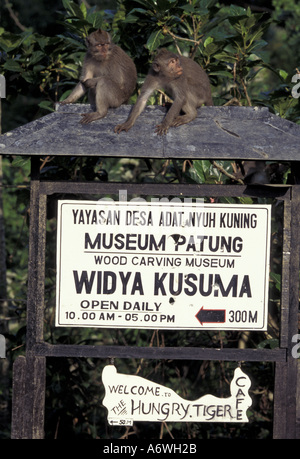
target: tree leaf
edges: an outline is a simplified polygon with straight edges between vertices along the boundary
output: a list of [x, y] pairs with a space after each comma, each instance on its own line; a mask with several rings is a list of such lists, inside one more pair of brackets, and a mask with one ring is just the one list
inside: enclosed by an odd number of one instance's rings
[[15, 60], [13, 59], [8, 59], [3, 66], [4, 68], [5, 69], [14, 72], [22, 72], [23, 70], [22, 66]]
[[149, 37], [146, 44], [146, 48], [149, 49], [150, 52], [156, 51], [156, 50], [160, 45], [163, 40], [164, 40], [164, 36], [161, 30], [157, 30], [153, 32]]

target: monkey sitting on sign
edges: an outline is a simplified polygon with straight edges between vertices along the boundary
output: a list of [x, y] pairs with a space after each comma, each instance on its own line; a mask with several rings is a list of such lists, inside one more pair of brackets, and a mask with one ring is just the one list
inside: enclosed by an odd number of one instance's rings
[[118, 46], [112, 42], [110, 34], [108, 32], [99, 29], [88, 36], [86, 40], [88, 48], [84, 61], [80, 81], [71, 93], [61, 104], [68, 104], [76, 101], [89, 90], [89, 100], [91, 105], [96, 107], [96, 111], [82, 114], [81, 124], [86, 124], [106, 116], [109, 107], [115, 108], [128, 101], [128, 100], [136, 88], [137, 74], [135, 65], [131, 58]]
[[146, 78], [140, 94], [126, 122], [115, 127], [115, 132], [128, 131], [134, 124], [137, 118], [144, 109], [148, 99], [155, 90], [164, 89], [167, 93], [174, 101], [161, 124], [156, 126], [156, 131], [158, 135], [166, 134], [169, 128], [178, 126], [188, 123], [197, 117], [197, 108], [204, 104], [208, 106], [213, 105], [209, 80], [208, 76], [202, 68], [195, 62], [189, 58], [175, 54], [163, 48], [157, 54]]

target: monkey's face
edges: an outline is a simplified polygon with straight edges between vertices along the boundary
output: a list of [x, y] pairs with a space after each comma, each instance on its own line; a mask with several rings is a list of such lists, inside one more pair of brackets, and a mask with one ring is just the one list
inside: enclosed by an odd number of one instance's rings
[[111, 49], [111, 44], [109, 43], [96, 43], [91, 50], [92, 55], [97, 59], [99, 60], [103, 60], [107, 58], [110, 53]]
[[158, 73], [162, 76], [172, 80], [178, 78], [182, 75], [183, 71], [179, 58], [176, 56], [172, 55], [171, 57], [162, 59], [163, 58], [159, 57], [153, 62], [153, 67], [154, 71]]
[[112, 46], [110, 36], [107, 32], [103, 31], [96, 31], [90, 35], [87, 39], [88, 50], [90, 55], [91, 55], [96, 59], [101, 61], [106, 59], [109, 55], [111, 51]]
[[183, 71], [183, 69], [180, 63], [180, 60], [176, 57], [177, 58], [173, 58], [169, 59], [169, 61], [167, 65], [168, 73], [172, 76], [176, 78], [177, 78], [182, 75]]

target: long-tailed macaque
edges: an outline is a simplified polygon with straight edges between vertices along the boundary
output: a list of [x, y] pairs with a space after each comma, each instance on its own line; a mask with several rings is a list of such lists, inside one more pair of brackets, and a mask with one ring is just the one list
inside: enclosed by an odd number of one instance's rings
[[84, 61], [81, 76], [79, 82], [69, 96], [60, 103], [65, 104], [76, 102], [89, 89], [89, 101], [96, 111], [82, 114], [81, 124], [86, 124], [90, 122], [104, 117], [107, 113], [109, 107], [118, 107], [127, 101], [136, 88], [137, 74], [135, 65], [131, 58], [118, 46], [111, 41], [110, 33], [100, 29], [88, 35], [86, 40], [88, 49]]
[[[189, 58], [175, 54], [164, 48], [158, 52], [142, 87], [141, 92], [126, 122], [115, 127], [114, 132], [119, 133], [122, 131], [128, 131], [134, 124], [137, 118], [144, 109], [148, 99], [155, 90], [164, 89], [168, 95], [172, 97], [173, 102], [162, 123], [156, 126], [156, 131], [159, 135], [166, 134], [169, 128], [178, 126], [188, 123], [197, 117], [197, 108], [203, 104], [208, 105], [213, 105], [209, 80], [207, 75], [203, 69], [195, 62]], [[180, 114], [181, 110], [184, 114]]]

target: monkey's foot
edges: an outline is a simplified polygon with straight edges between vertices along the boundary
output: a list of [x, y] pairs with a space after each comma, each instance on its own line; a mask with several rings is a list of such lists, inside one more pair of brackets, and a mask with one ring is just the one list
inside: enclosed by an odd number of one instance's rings
[[171, 125], [173, 127], [177, 127], [190, 122], [195, 118], [195, 116], [181, 115], [182, 116], [177, 116], [173, 121]]
[[173, 121], [171, 125], [173, 127], [177, 127], [185, 123], [182, 120], [182, 116], [177, 116], [179, 117], [176, 117]]
[[167, 133], [169, 126], [164, 126], [163, 124], [159, 124], [158, 126], [157, 124], [155, 131], [157, 134], [158, 135], [162, 135], [167, 134]]
[[80, 122], [82, 123], [80, 124], [87, 124], [95, 120], [100, 119], [104, 116], [101, 115], [97, 112], [93, 112], [91, 113], [85, 113], [81, 114], [82, 118]]
[[128, 130], [132, 127], [126, 124], [128, 123], [124, 122], [126, 123], [120, 124], [115, 126], [114, 131], [114, 132], [119, 134], [119, 133], [123, 131], [128, 132]]

